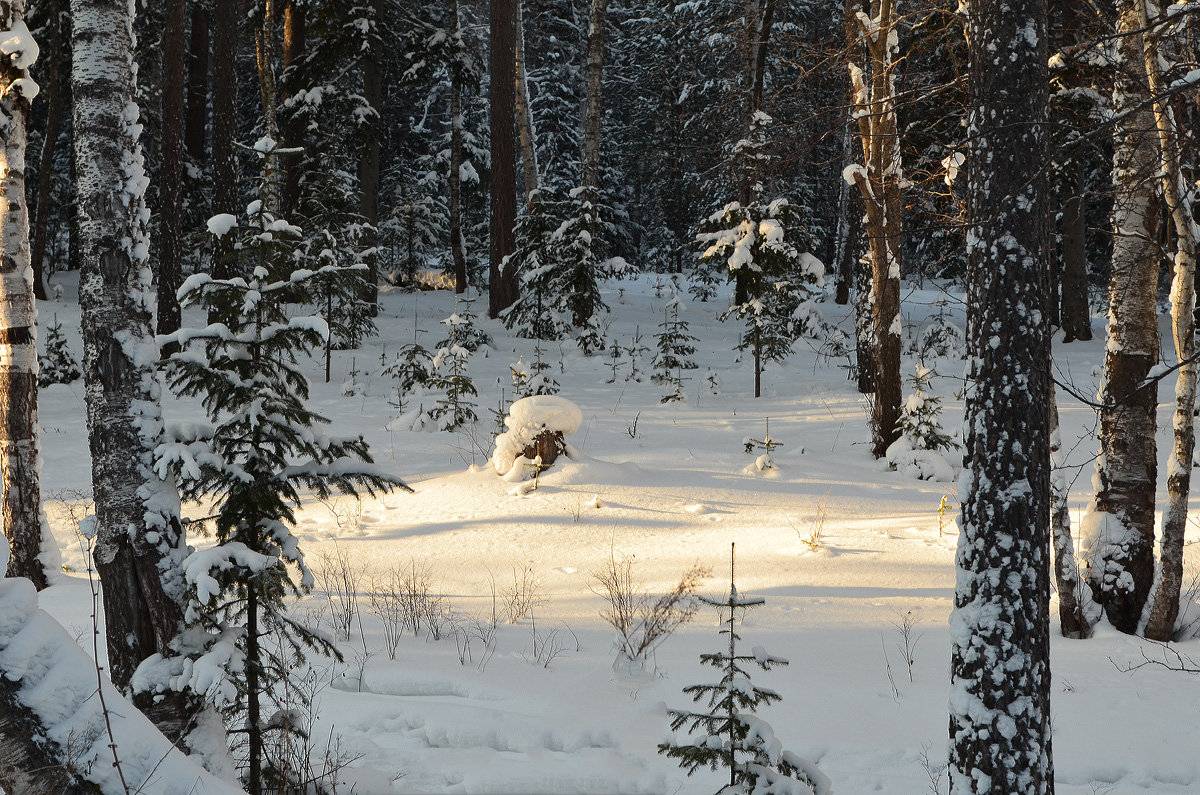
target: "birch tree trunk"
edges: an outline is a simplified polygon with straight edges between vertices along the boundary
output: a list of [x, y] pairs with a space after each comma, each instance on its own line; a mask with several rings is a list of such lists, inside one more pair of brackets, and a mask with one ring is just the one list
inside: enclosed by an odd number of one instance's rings
[[1157, 382], [1147, 384], [1147, 376], [1159, 357], [1156, 293], [1159, 259], [1158, 235], [1161, 206], [1157, 197], [1159, 158], [1155, 119], [1143, 57], [1143, 44], [1137, 0], [1126, 0], [1121, 8], [1117, 30], [1113, 109], [1115, 121], [1113, 240], [1108, 337], [1100, 393], [1100, 455], [1096, 463], [1097, 488], [1082, 525], [1088, 582], [1095, 602], [1116, 629], [1132, 634], [1137, 632], [1154, 577], [1155, 492], [1157, 473], [1155, 436], [1156, 428]]
[[[119, 688], [129, 688], [135, 669], [151, 655], [175, 656], [171, 645], [182, 632], [184, 588], [178, 566], [184, 550], [176, 489], [153, 474], [153, 452], [162, 434], [158, 384], [153, 370], [157, 357], [151, 326], [152, 301], [144, 197], [147, 180], [137, 139], [140, 128], [134, 90], [132, 4], [129, 0], [72, 0], [74, 77], [74, 140], [82, 266], [80, 280], [86, 402], [97, 530], [93, 555], [102, 582], [110, 678]], [[176, 743], [182, 742], [196, 710], [189, 693], [161, 694], [135, 693], [135, 702]]]
[[894, 73], [898, 56], [895, 0], [871, 0], [872, 17], [860, 11], [855, 13], [855, 19], [870, 56], [869, 84], [862, 69], [850, 63], [853, 114], [858, 124], [865, 165], [847, 168], [844, 176], [859, 188], [865, 205], [872, 274], [872, 286], [870, 304], [875, 345], [873, 386], [875, 395], [871, 422], [873, 455], [880, 459], [900, 434], [898, 426], [901, 399], [900, 358], [900, 281], [902, 254], [902, 174], [896, 108]]
[[1049, 639], [1050, 455], [1049, 447], [1050, 333], [1048, 322], [1048, 256], [1046, 113], [1048, 92], [1045, 0], [971, 0], [966, 23], [970, 50], [968, 142], [968, 390], [965, 407], [967, 472], [962, 483], [962, 517], [954, 611], [951, 616], [950, 791], [964, 793], [1052, 793], [1055, 789], [1051, 753]]
[[532, 195], [539, 187], [536, 134], [531, 107], [531, 95], [525, 61], [525, 48], [522, 9], [522, 0], [516, 0], [516, 111], [524, 177], [527, 209], [532, 204]]
[[[1194, 318], [1197, 230], [1180, 162], [1178, 133], [1162, 73], [1158, 39], [1145, 34], [1143, 52], [1158, 136], [1163, 196], [1175, 229], [1176, 247], [1171, 295], [1172, 334], [1179, 367], [1175, 388], [1174, 445], [1168, 468], [1168, 504], [1164, 514], [1161, 543], [1159, 584], [1145, 631], [1146, 637], [1164, 642], [1172, 639], [1178, 613], [1183, 574], [1183, 555], [1195, 438], [1194, 420], [1197, 374]], [[1146, 8], [1151, 0], [1134, 0], [1140, 14], [1139, 27], [1144, 30], [1149, 27]]]
[[515, 248], [514, 228], [516, 217], [514, 128], [516, 71], [516, 3], [512, 0], [490, 0], [489, 81], [489, 118], [491, 133], [491, 156], [489, 260], [489, 316], [495, 318], [518, 298], [518, 284], [515, 269], [502, 267], [504, 260]]
[[29, 222], [25, 188], [25, 160], [30, 104], [39, 91], [28, 72], [39, 51], [24, 21], [25, 0], [5, 0], [0, 3], [0, 29], [20, 38], [23, 49], [0, 59], [0, 130], [4, 134], [0, 177], [0, 231], [4, 243], [0, 259], [0, 493], [0, 517], [11, 548], [8, 576], [30, 578], [39, 590], [48, 585], [41, 547], [52, 539], [45, 525], [41, 506], [37, 412], [38, 400], [38, 363], [36, 345], [37, 318], [30, 259]]

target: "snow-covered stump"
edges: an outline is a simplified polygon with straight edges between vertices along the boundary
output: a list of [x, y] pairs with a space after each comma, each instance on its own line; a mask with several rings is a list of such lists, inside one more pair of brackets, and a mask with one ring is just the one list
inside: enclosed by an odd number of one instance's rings
[[574, 434], [582, 423], [582, 413], [577, 405], [562, 397], [550, 395], [535, 395], [514, 401], [504, 422], [508, 430], [496, 437], [496, 448], [491, 459], [493, 466], [498, 474], [510, 479], [522, 479], [527, 470], [543, 471], [553, 464], [561, 454], [571, 455], [565, 437]]

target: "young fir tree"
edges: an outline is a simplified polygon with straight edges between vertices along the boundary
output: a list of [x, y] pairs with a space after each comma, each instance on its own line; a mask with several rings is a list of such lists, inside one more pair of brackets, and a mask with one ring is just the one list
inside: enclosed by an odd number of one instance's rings
[[47, 328], [46, 351], [39, 359], [38, 384], [40, 388], [45, 388], [52, 384], [68, 384], [82, 377], [78, 362], [70, 351], [62, 331], [62, 326], [55, 316], [55, 322]]
[[728, 770], [730, 782], [718, 791], [720, 795], [741, 795], [807, 792], [817, 795], [828, 792], [829, 782], [813, 764], [783, 749], [771, 726], [753, 714], [758, 707], [779, 701], [782, 697], [774, 691], [758, 687], [751, 682], [750, 666], [755, 665], [764, 671], [789, 664], [786, 659], [773, 656], [757, 646], [748, 654], [738, 654], [736, 624], [743, 612], [766, 603], [764, 599], [743, 597], [737, 592], [734, 577], [733, 545], [731, 545], [731, 585], [728, 597], [722, 601], [701, 597], [702, 601], [716, 608], [721, 618], [721, 634], [727, 637], [728, 647], [720, 652], [701, 654], [701, 662], [719, 671], [722, 677], [718, 683], [691, 685], [683, 689], [697, 703], [704, 703], [703, 712], [669, 709], [672, 731], [686, 726], [695, 739], [685, 743], [661, 743], [658, 752], [678, 760], [689, 776], [702, 767]]
[[440, 344], [432, 361], [433, 367], [432, 386], [445, 394], [429, 411], [430, 416], [444, 430], [454, 430], [477, 420], [474, 402], [470, 399], [478, 395], [477, 391], [468, 373], [468, 362], [471, 351], [468, 347], [471, 324], [456, 312], [443, 321], [449, 328], [449, 337]]
[[654, 380], [659, 383], [670, 385], [673, 389], [671, 393], [663, 397], [660, 402], [675, 402], [684, 400], [682, 371], [696, 369], [698, 365], [690, 358], [697, 352], [694, 344], [698, 339], [689, 333], [687, 322], [681, 318], [680, 313], [684, 308], [677, 294], [668, 303], [664, 313], [664, 322], [658, 325], [661, 330], [656, 336], [657, 353], [653, 360], [653, 365], [656, 370]]
[[946, 461], [943, 452], [959, 448], [957, 441], [943, 430], [940, 418], [942, 407], [940, 398], [928, 392], [933, 370], [918, 363], [913, 379], [914, 391], [908, 398], [902, 409], [898, 424], [901, 435], [887, 450], [886, 456], [891, 469], [904, 471], [922, 480], [952, 481], [957, 477], [958, 468]]
[[808, 252], [810, 243], [803, 226], [801, 208], [781, 198], [764, 205], [755, 197], [748, 206], [733, 201], [702, 223], [696, 241], [702, 246], [701, 259], [705, 264], [724, 263], [730, 280], [745, 285], [747, 298], [724, 313], [721, 320], [737, 315], [747, 324], [737, 347], [741, 350], [751, 349], [754, 358], [755, 398], [761, 395], [761, 371], [767, 361], [781, 361], [790, 354], [792, 342], [798, 337], [816, 332], [820, 324], [819, 316], [812, 304], [817, 290], [823, 282], [824, 270], [822, 263]]
[[[327, 420], [306, 407], [309, 383], [297, 366], [297, 358], [324, 344], [329, 329], [319, 317], [288, 318], [286, 305], [311, 299], [312, 272], [299, 270], [284, 278], [271, 277], [271, 267], [288, 265], [283, 238], [298, 237], [298, 230], [269, 216], [257, 201], [251, 205], [251, 232], [243, 240], [241, 250], [252, 266], [249, 278], [213, 279], [208, 273], [191, 276], [180, 290], [184, 305], [199, 305], [224, 321], [201, 329], [185, 329], [162, 340], [180, 346], [166, 363], [169, 383], [178, 395], [199, 398], [210, 424], [179, 429], [159, 449], [158, 471], [175, 473], [184, 499], [212, 501], [215, 546], [194, 553], [184, 561], [185, 578], [192, 590], [189, 614], [212, 632], [212, 652], [228, 664], [227, 677], [209, 688], [245, 726], [249, 768], [246, 779], [251, 792], [260, 791], [261, 776], [271, 763], [263, 754], [264, 733], [275, 727], [264, 713], [273, 689], [307, 647], [337, 654], [327, 642], [287, 616], [285, 597], [312, 586], [313, 579], [292, 530], [303, 491], [324, 499], [332, 490], [350, 494], [408, 488], [399, 480], [373, 467], [364, 439], [333, 439], [318, 431]], [[274, 653], [260, 642], [267, 633], [275, 633], [288, 653]]]

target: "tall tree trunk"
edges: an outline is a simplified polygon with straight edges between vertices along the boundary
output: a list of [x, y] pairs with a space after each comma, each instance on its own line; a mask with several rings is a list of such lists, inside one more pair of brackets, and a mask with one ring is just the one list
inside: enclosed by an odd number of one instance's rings
[[[744, 40], [743, 47], [743, 76], [745, 96], [745, 118], [743, 124], [745, 137], [749, 138], [756, 126], [755, 117], [762, 109], [762, 95], [770, 33], [773, 22], [775, 0], [766, 0], [761, 8], [758, 0], [745, 0], [743, 11]], [[737, 165], [739, 172], [739, 202], [745, 207], [754, 201], [755, 188], [762, 176], [762, 163], [751, 157], [743, 157]], [[750, 277], [745, 269], [739, 269], [735, 276], [735, 304], [744, 305], [753, 297], [749, 294]], [[749, 156], [750, 148], [742, 150]]]
[[[862, 210], [854, 199], [857, 192], [851, 184], [842, 179], [839, 187], [837, 229], [835, 252], [836, 282], [836, 293], [835, 302], [840, 305], [849, 304], [854, 281], [854, 271], [859, 254]], [[853, 165], [853, 134], [851, 126], [847, 123], [843, 137], [843, 166]]]
[[203, 2], [192, 0], [191, 21], [187, 72], [188, 76], [185, 147], [191, 160], [195, 163], [204, 163], [206, 156], [206, 136], [210, 42], [208, 12]]
[[[134, 85], [131, 4], [126, 0], [71, 0], [74, 63], [90, 67], [75, 70], [73, 81], [74, 115], [73, 120], [82, 266], [80, 280], [86, 398], [96, 522], [94, 557], [103, 588], [110, 679], [120, 688], [128, 688], [139, 664], [152, 655], [175, 656], [172, 645], [183, 629], [183, 585], [178, 558], [183, 547], [174, 486], [161, 481], [152, 470], [153, 452], [160, 441], [162, 424], [157, 383], [144, 351], [152, 346], [150, 277], [142, 181], [125, 177], [142, 169]], [[176, 743], [181, 741], [196, 710], [190, 692], [138, 693], [134, 700]]]
[[518, 124], [524, 177], [527, 209], [531, 205], [533, 192], [539, 188], [536, 134], [531, 107], [531, 95], [525, 62], [526, 58], [522, 10], [523, 0], [516, 0], [516, 48], [516, 115]]
[[591, 216], [593, 223], [589, 246], [592, 256], [579, 264], [574, 279], [577, 298], [573, 304], [573, 325], [579, 329], [587, 328], [595, 312], [594, 289], [586, 288], [595, 282], [595, 274], [590, 272], [595, 262], [595, 252], [600, 232], [598, 225], [601, 201], [600, 169], [601, 124], [603, 116], [603, 82], [604, 48], [608, 0], [592, 0], [588, 34], [586, 74], [587, 84], [583, 129], [582, 180], [583, 193], [580, 201], [592, 201]]
[[[183, 184], [185, 104], [185, 38], [186, 0], [167, 0], [165, 24], [162, 46], [163, 73], [162, 98], [162, 143], [159, 186], [160, 206], [158, 253], [159, 272], [158, 277], [157, 333], [161, 335], [174, 333], [180, 328], [181, 312], [176, 292], [181, 284]], [[164, 356], [173, 353], [176, 346], [166, 346], [163, 351]]]
[[1049, 412], [1052, 505], [1051, 526], [1054, 555], [1054, 569], [1059, 601], [1060, 629], [1064, 637], [1079, 639], [1090, 637], [1092, 630], [1085, 611], [1087, 592], [1078, 564], [1071, 528], [1069, 505], [1069, 489], [1062, 446], [1058, 407], [1054, 389], [1051, 385]]
[[[302, 70], [300, 62], [305, 50], [307, 38], [306, 7], [294, 1], [288, 3], [284, 13], [283, 82], [285, 99], [293, 97], [302, 86], [300, 82]], [[290, 217], [299, 206], [303, 157], [300, 151], [289, 151], [282, 156], [283, 180], [282, 209], [285, 217]], [[304, 132], [303, 121], [297, 118], [293, 109], [283, 121], [284, 147], [288, 150], [298, 150], [304, 146]]]
[[1073, 195], [1069, 196], [1063, 206], [1062, 235], [1062, 260], [1063, 268], [1059, 293], [1061, 301], [1060, 319], [1065, 343], [1077, 340], [1090, 341], [1092, 337], [1087, 287], [1086, 229], [1084, 173], [1081, 166], [1073, 165], [1074, 177]]
[[1054, 781], [1051, 750], [1049, 641], [1050, 453], [1049, 449], [1050, 339], [1046, 264], [1050, 255], [1045, 174], [1048, 164], [1045, 127], [1048, 92], [1045, 0], [971, 0], [966, 21], [970, 53], [968, 142], [968, 351], [970, 366], [965, 412], [967, 476], [963, 493], [955, 606], [951, 618], [950, 791], [966, 793], [1053, 793]]
[[876, 346], [874, 360], [874, 398], [871, 425], [873, 454], [880, 459], [900, 434], [898, 425], [901, 398], [900, 359], [900, 282], [902, 255], [902, 173], [896, 108], [894, 72], [898, 56], [894, 0], [871, 0], [872, 17], [857, 12], [854, 17], [870, 55], [870, 81], [866, 81], [862, 70], [851, 64], [850, 69], [853, 90], [853, 105], [862, 143], [865, 167], [848, 167], [844, 176], [856, 184], [864, 201], [872, 272], [872, 323]]
[[1157, 382], [1147, 383], [1147, 376], [1159, 357], [1156, 293], [1159, 261], [1158, 231], [1161, 211], [1155, 178], [1160, 167], [1155, 119], [1144, 65], [1138, 8], [1142, 0], [1125, 0], [1119, 16], [1113, 110], [1115, 120], [1113, 239], [1108, 336], [1100, 394], [1100, 455], [1097, 460], [1097, 489], [1084, 521], [1086, 563], [1093, 598], [1115, 628], [1128, 634], [1137, 632], [1154, 577]]
[[518, 298], [518, 276], [513, 268], [503, 268], [504, 260], [515, 248], [514, 229], [516, 218], [514, 125], [516, 68], [516, 3], [511, 0], [490, 0], [489, 83], [489, 117], [491, 133], [490, 231], [489, 254], [489, 316], [495, 318]]
[[[1148, 639], [1171, 641], [1178, 613], [1183, 575], [1183, 555], [1195, 438], [1194, 415], [1196, 399], [1197, 366], [1195, 362], [1195, 321], [1196, 227], [1180, 162], [1178, 133], [1162, 73], [1157, 39], [1144, 36], [1144, 61], [1151, 93], [1158, 137], [1163, 196], [1176, 232], [1175, 270], [1171, 290], [1172, 334], [1179, 366], [1175, 390], [1174, 445], [1168, 469], [1168, 504], [1163, 518], [1159, 584], [1145, 632]], [[1136, 5], [1140, 13], [1139, 28], [1149, 29], [1146, 11], [1147, 0], [1137, 0]]]
[[[212, 67], [212, 139], [211, 144], [213, 185], [211, 214], [240, 215], [238, 179], [239, 172], [236, 146], [238, 94], [236, 66], [238, 46], [240, 0], [214, 0], [213, 10]], [[233, 275], [233, 266], [228, 247], [222, 238], [214, 247], [212, 274], [215, 279], [228, 278]]]
[[51, 0], [47, 4], [47, 16], [50, 36], [47, 41], [48, 56], [44, 75], [41, 79], [42, 89], [48, 98], [46, 127], [39, 158], [34, 211], [31, 256], [31, 265], [34, 282], [34, 294], [37, 299], [44, 300], [48, 298], [45, 285], [44, 263], [50, 216], [50, 198], [54, 169], [53, 165], [61, 126], [66, 106], [62, 99], [63, 71], [61, 67], [65, 28], [69, 23], [63, 12], [63, 0]]
[[[3, 130], [0, 170], [0, 236], [3, 242], [0, 258], [0, 451], [0, 518], [11, 549], [8, 576], [29, 578], [40, 591], [47, 583], [41, 547], [52, 539], [42, 519], [37, 411], [38, 400], [38, 361], [35, 341], [37, 317], [31, 278], [28, 211], [25, 187], [25, 156], [31, 103], [38, 91], [28, 72], [38, 53], [31, 41], [29, 50], [10, 53], [0, 60], [0, 85], [6, 86], [0, 97], [0, 126]], [[24, 0], [5, 0], [0, 3], [0, 30], [29, 33], [24, 21]]]
[[[455, 292], [460, 295], [467, 290], [467, 273], [464, 252], [464, 243], [461, 225], [461, 172], [463, 157], [463, 126], [461, 97], [462, 87], [462, 72], [460, 64], [456, 63], [451, 67], [451, 138], [449, 188], [449, 213], [451, 249], [455, 278]], [[454, 27], [453, 38], [456, 44], [460, 43], [462, 34], [457, 0], [450, 0], [450, 12]]]
[[[272, 142], [273, 149], [263, 154], [263, 173], [261, 195], [263, 209], [272, 216], [280, 216], [282, 197], [282, 179], [280, 157], [275, 150], [281, 143], [278, 115], [279, 100], [275, 69], [275, 52], [276, 30], [280, 0], [262, 0], [261, 20], [254, 32], [256, 61], [264, 135]], [[367, 59], [369, 69], [373, 59]]]
[[369, 120], [363, 125], [363, 147], [358, 166], [359, 188], [359, 212], [365, 224], [362, 245], [368, 253], [363, 260], [367, 267], [362, 299], [369, 306], [372, 316], [378, 312], [378, 256], [377, 252], [381, 157], [381, 116], [383, 105], [382, 63], [384, 59], [382, 30], [378, 27], [383, 24], [386, 11], [386, 0], [371, 0], [373, 28], [370, 34], [370, 52], [363, 63], [363, 98], [373, 111]]

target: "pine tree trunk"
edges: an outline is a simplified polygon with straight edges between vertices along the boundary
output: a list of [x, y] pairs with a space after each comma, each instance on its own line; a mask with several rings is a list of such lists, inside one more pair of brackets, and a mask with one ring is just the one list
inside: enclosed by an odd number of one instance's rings
[[[461, 172], [463, 157], [463, 126], [461, 97], [462, 87], [461, 68], [456, 63], [451, 69], [451, 138], [449, 188], [449, 213], [451, 250], [454, 269], [456, 294], [465, 293], [467, 285], [467, 276], [461, 220]], [[460, 25], [457, 0], [450, 0], [450, 17], [454, 25], [453, 39], [460, 42], [462, 33]]]
[[865, 167], [850, 173], [864, 200], [872, 272], [870, 305], [874, 340], [873, 372], [872, 451], [876, 458], [884, 457], [887, 449], [900, 435], [898, 424], [901, 398], [900, 359], [900, 280], [902, 256], [902, 174], [896, 111], [894, 71], [898, 54], [894, 0], [871, 0], [873, 23], [868, 24], [861, 16], [854, 17], [870, 55], [870, 79], [868, 84], [863, 72], [851, 66], [854, 110], [862, 143]]
[[260, 708], [260, 693], [261, 653], [259, 645], [257, 584], [252, 582], [247, 588], [246, 619], [246, 657], [245, 664], [247, 713], [246, 724], [248, 743], [248, 771], [247, 792], [251, 795], [261, 795], [263, 789], [261, 780], [263, 741]]
[[1069, 490], [1062, 447], [1058, 408], [1054, 389], [1051, 385], [1049, 426], [1050, 430], [1051, 482], [1052, 508], [1051, 525], [1056, 585], [1059, 598], [1060, 631], [1064, 637], [1079, 639], [1090, 637], [1092, 630], [1084, 609], [1087, 593], [1078, 565], [1071, 529], [1069, 506]]
[[1062, 257], [1063, 269], [1059, 292], [1061, 301], [1061, 324], [1064, 334], [1064, 343], [1076, 340], [1090, 341], [1092, 337], [1087, 287], [1085, 199], [1083, 194], [1085, 187], [1082, 168], [1076, 167], [1074, 195], [1068, 197], [1063, 207], [1062, 234]]
[[[175, 555], [182, 549], [179, 519], [169, 506], [178, 502], [174, 487], [158, 479], [151, 468], [153, 450], [160, 440], [162, 422], [152, 358], [145, 353], [154, 349], [142, 181], [125, 177], [142, 171], [134, 90], [131, 7], [127, 0], [71, 0], [74, 63], [90, 67], [76, 70], [73, 81], [75, 150], [82, 269], [80, 279], [86, 402], [97, 530], [94, 557], [103, 587], [110, 678], [119, 688], [128, 688], [137, 665], [153, 654], [174, 655], [171, 645], [183, 628], [183, 587]], [[188, 693], [172, 693], [158, 700], [145, 693], [136, 695], [138, 705], [178, 744], [196, 712]]]
[[[301, 88], [301, 59], [305, 51], [307, 36], [306, 8], [294, 0], [287, 5], [284, 13], [283, 82], [285, 97], [291, 99]], [[303, 157], [300, 152], [290, 152], [282, 156], [283, 179], [282, 210], [285, 217], [290, 217], [299, 206]], [[297, 119], [294, 109], [283, 120], [283, 146], [289, 150], [300, 149], [304, 144], [304, 129], [302, 120]]]
[[603, 76], [605, 31], [608, 0], [592, 0], [587, 45], [587, 89], [583, 129], [582, 187], [596, 190], [598, 195], [600, 184], [599, 164], [600, 154], [601, 124], [603, 113]]
[[516, 219], [514, 124], [516, 69], [516, 3], [511, 0], [490, 0], [489, 81], [489, 116], [491, 135], [490, 230], [489, 255], [489, 316], [494, 318], [515, 302], [519, 294], [517, 276], [514, 268], [502, 268], [503, 261], [515, 248], [514, 228]]
[[[160, 210], [158, 229], [158, 281], [157, 334], [173, 334], [180, 326], [182, 314], [176, 293], [181, 285], [183, 184], [185, 104], [185, 40], [186, 0], [167, 0], [165, 25], [162, 43], [163, 76], [162, 93], [162, 155], [159, 174]], [[162, 350], [164, 357], [175, 351], [171, 345]]]
[[[239, 168], [236, 148], [238, 93], [236, 66], [238, 47], [239, 0], [214, 0], [212, 34], [213, 75], [212, 80], [212, 139], [211, 144], [213, 185], [211, 214], [226, 214], [240, 215], [238, 182]], [[227, 245], [219, 242], [214, 248], [212, 271], [213, 278], [224, 279], [234, 275]]]
[[[1196, 399], [1197, 365], [1192, 360], [1196, 352], [1194, 311], [1196, 302], [1195, 283], [1197, 248], [1195, 223], [1179, 158], [1179, 140], [1175, 120], [1164, 85], [1157, 40], [1147, 36], [1144, 40], [1144, 58], [1158, 135], [1163, 195], [1176, 232], [1175, 270], [1171, 291], [1172, 334], [1179, 366], [1175, 392], [1174, 445], [1168, 469], [1168, 503], [1163, 519], [1159, 584], [1145, 632], [1148, 638], [1165, 642], [1172, 639], [1178, 614], [1183, 575], [1183, 558], [1195, 437], [1194, 414]], [[1140, 13], [1139, 28], [1148, 29], [1145, 0], [1136, 3]]]
[[188, 62], [188, 75], [185, 146], [191, 160], [197, 164], [204, 163], [206, 158], [206, 138], [209, 58], [210, 50], [209, 16], [204, 4], [198, 0], [192, 0]]
[[1047, 57], [1045, 0], [971, 0], [966, 21], [970, 52], [968, 154], [968, 351], [970, 366], [965, 412], [967, 430], [955, 609], [951, 617], [950, 790], [965, 793], [1052, 793], [1055, 789], [1051, 751], [1049, 641], [1050, 453], [1049, 449], [1050, 343], [1046, 262], [1049, 258], [1046, 182]]
[[536, 134], [531, 109], [531, 95], [525, 61], [524, 30], [522, 12], [522, 0], [516, 0], [516, 48], [516, 104], [516, 111], [524, 177], [527, 209], [531, 204], [531, 195], [539, 186]]
[[[278, 114], [279, 100], [275, 70], [275, 53], [276, 29], [280, 0], [263, 0], [259, 24], [254, 31], [256, 64], [259, 87], [263, 135], [277, 147], [281, 142]], [[276, 217], [280, 215], [282, 199], [282, 175], [279, 155], [273, 151], [264, 154], [261, 194], [262, 205], [265, 212]], [[373, 59], [367, 59], [366, 69], [370, 70]], [[370, 90], [364, 89], [364, 96]]]
[[45, 285], [44, 261], [50, 216], [50, 200], [55, 154], [66, 105], [63, 101], [62, 49], [64, 45], [64, 28], [68, 23], [63, 14], [62, 0], [49, 0], [47, 14], [50, 35], [45, 46], [46, 69], [39, 78], [43, 94], [47, 98], [46, 127], [39, 158], [34, 211], [31, 256], [35, 298], [45, 301], [48, 297]]
[[[52, 540], [44, 525], [41, 502], [37, 411], [38, 401], [38, 362], [35, 342], [37, 317], [31, 278], [28, 211], [25, 187], [25, 159], [31, 96], [19, 89], [17, 81], [29, 81], [28, 64], [14, 62], [17, 52], [0, 60], [0, 83], [7, 88], [0, 95], [0, 124], [4, 131], [0, 170], [0, 233], [4, 242], [0, 264], [0, 453], [0, 517], [11, 548], [8, 576], [29, 578], [39, 590], [47, 586], [46, 574], [41, 555], [43, 544]], [[25, 0], [5, 0], [0, 3], [0, 29], [7, 31], [24, 24]]]
[[1155, 436], [1156, 428], [1157, 383], [1146, 385], [1146, 378], [1159, 357], [1156, 294], [1159, 260], [1158, 235], [1161, 210], [1155, 177], [1159, 168], [1156, 126], [1144, 65], [1137, 9], [1142, 0], [1128, 0], [1121, 9], [1118, 25], [1117, 53], [1113, 108], [1115, 124], [1113, 240], [1108, 337], [1101, 387], [1100, 438], [1101, 453], [1097, 460], [1097, 490], [1084, 521], [1086, 562], [1093, 598], [1115, 628], [1128, 634], [1137, 632], [1154, 576], [1155, 495], [1157, 471]]
[[378, 237], [381, 149], [381, 115], [383, 108], [383, 90], [382, 67], [385, 57], [382, 32], [379, 28], [386, 16], [386, 0], [370, 0], [375, 28], [370, 37], [370, 53], [363, 62], [363, 97], [374, 113], [368, 124], [362, 125], [364, 140], [358, 167], [359, 185], [359, 212], [366, 226], [362, 238], [362, 245], [369, 253], [363, 259], [366, 269], [362, 300], [369, 305], [372, 317], [378, 313], [378, 257], [376, 249]]

